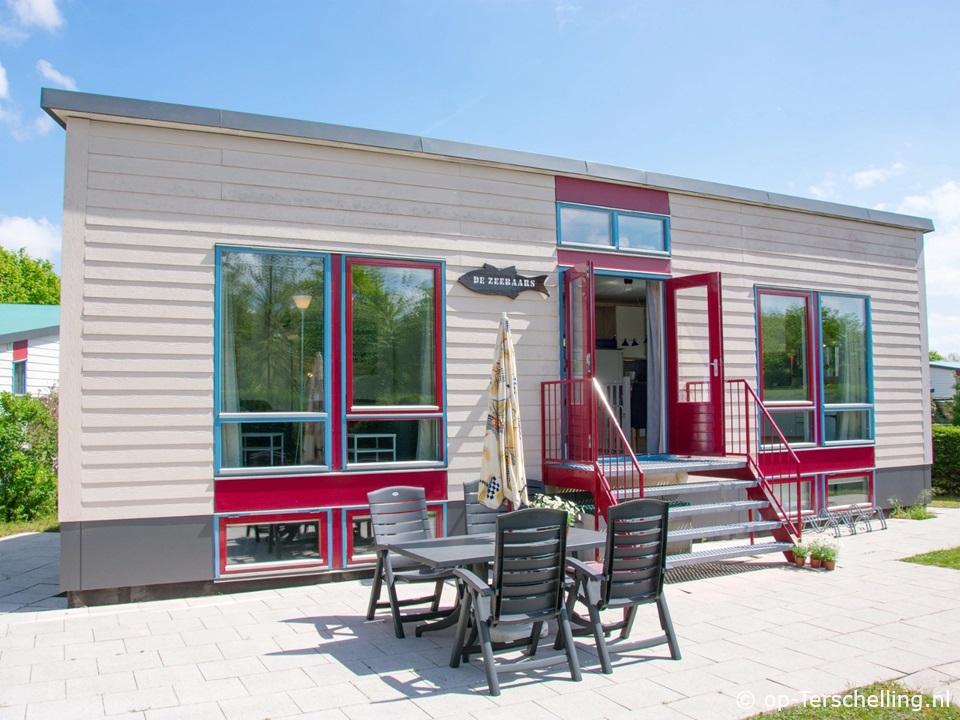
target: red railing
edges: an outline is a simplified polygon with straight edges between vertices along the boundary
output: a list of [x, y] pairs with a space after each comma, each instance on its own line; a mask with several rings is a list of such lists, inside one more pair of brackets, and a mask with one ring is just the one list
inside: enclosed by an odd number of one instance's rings
[[598, 513], [605, 517], [607, 508], [618, 502], [643, 497], [643, 473], [627, 438], [622, 430], [599, 382], [595, 379], [544, 381], [541, 388], [543, 466], [552, 478], [567, 477], [566, 487], [590, 490], [594, 497]]
[[[744, 379], [726, 381], [726, 455], [742, 455], [758, 480], [768, 498], [793, 535], [799, 537], [802, 529], [802, 507], [800, 461], [768, 411], [754, 391]], [[795, 522], [784, 507], [795, 506]]]

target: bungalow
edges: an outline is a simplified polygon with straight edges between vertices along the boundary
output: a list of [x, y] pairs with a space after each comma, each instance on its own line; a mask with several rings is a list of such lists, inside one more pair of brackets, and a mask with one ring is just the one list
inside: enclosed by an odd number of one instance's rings
[[948, 361], [930, 361], [931, 397], [937, 412], [941, 419], [949, 417], [949, 406], [953, 399], [955, 392], [955, 385], [960, 378], [960, 362]]
[[59, 336], [60, 306], [21, 304], [0, 304], [0, 389], [17, 394], [35, 394], [49, 393], [59, 382]]
[[[64, 372], [61, 388], [61, 586], [73, 603], [87, 603], [339, 578], [373, 568], [367, 491], [397, 484], [423, 486], [438, 533], [454, 532], [463, 520], [463, 483], [478, 475], [492, 359], [499, 317], [508, 313], [516, 346], [527, 473], [550, 488], [587, 495], [600, 512], [623, 498], [651, 494], [675, 500], [678, 544], [695, 537], [770, 532], [774, 540], [747, 551], [787, 552], [805, 516], [838, 506], [871, 508], [886, 497], [914, 497], [930, 485], [930, 392], [924, 288], [923, 235], [934, 227], [924, 219], [576, 160], [282, 118], [45, 89], [41, 105], [66, 131], [62, 299]], [[720, 505], [701, 500], [715, 490], [734, 523], [700, 523]], [[700, 561], [686, 546], [673, 562]]]

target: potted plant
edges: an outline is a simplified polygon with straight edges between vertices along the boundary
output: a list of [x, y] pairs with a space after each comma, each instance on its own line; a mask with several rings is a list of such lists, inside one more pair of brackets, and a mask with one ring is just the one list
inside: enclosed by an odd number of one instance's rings
[[792, 549], [794, 560], [797, 567], [804, 567], [806, 563], [806, 559], [809, 553], [807, 546], [797, 542]]
[[571, 500], [565, 499], [555, 495], [535, 494], [530, 498], [528, 507], [537, 507], [559, 509], [567, 512], [567, 523], [568, 527], [574, 526], [576, 522], [580, 519], [580, 509], [578, 505]]
[[[818, 567], [823, 566], [827, 569], [834, 569], [836, 559], [838, 552], [838, 547], [833, 543], [824, 539], [818, 539], [812, 544], [810, 549], [811, 567]], [[829, 567], [826, 566], [829, 562]]]
[[825, 543], [821, 551], [821, 563], [824, 569], [829, 570], [834, 570], [839, 548], [838, 546], [832, 543]]

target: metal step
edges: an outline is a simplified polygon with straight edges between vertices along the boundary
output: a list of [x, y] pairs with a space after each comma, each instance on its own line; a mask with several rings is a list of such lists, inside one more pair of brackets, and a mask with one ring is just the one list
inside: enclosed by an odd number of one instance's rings
[[770, 542], [747, 545], [728, 546], [674, 555], [667, 556], [666, 563], [667, 568], [699, 564], [721, 560], [788, 551], [792, 549], [793, 545], [789, 543]]
[[765, 501], [748, 501], [721, 502], [704, 504], [673, 507], [669, 508], [669, 517], [672, 519], [683, 517], [708, 514], [730, 511], [761, 510], [769, 507], [769, 502]]
[[758, 482], [746, 480], [725, 480], [719, 481], [696, 483], [684, 483], [665, 485], [644, 486], [644, 497], [659, 497], [665, 495], [673, 495], [704, 492], [712, 492], [727, 489], [746, 489], [755, 487]]
[[782, 523], [778, 521], [756, 521], [752, 522], [744, 522], [721, 525], [668, 530], [668, 542], [732, 535], [739, 535], [754, 532], [764, 532], [782, 527]]

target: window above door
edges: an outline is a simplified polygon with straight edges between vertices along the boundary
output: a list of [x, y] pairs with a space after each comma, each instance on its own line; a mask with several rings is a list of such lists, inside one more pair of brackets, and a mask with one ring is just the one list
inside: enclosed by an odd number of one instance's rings
[[663, 255], [670, 254], [669, 216], [560, 202], [557, 206], [558, 244], [564, 246], [587, 247], [593, 249], [605, 248], [621, 252]]

